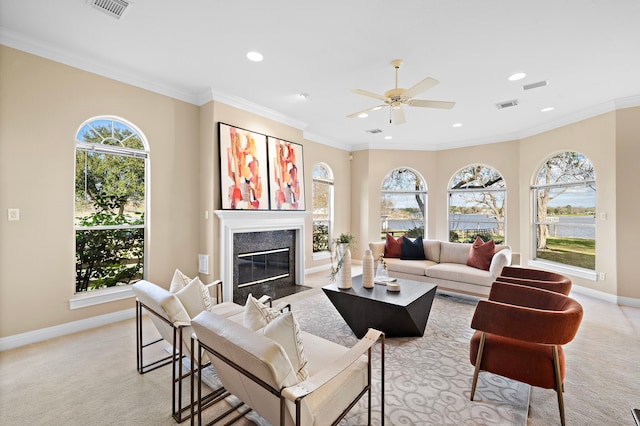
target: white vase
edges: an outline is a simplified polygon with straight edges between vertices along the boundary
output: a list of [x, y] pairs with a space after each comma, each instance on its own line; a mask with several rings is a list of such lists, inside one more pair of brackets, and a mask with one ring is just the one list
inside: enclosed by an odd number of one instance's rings
[[338, 251], [338, 261], [342, 260], [342, 264], [338, 272], [338, 277], [337, 284], [338, 288], [343, 289], [349, 289], [352, 287], [351, 264], [351, 253], [348, 244], [339, 244], [337, 249]]
[[374, 288], [374, 261], [371, 250], [365, 250], [363, 259], [363, 263], [362, 284], [364, 288]]

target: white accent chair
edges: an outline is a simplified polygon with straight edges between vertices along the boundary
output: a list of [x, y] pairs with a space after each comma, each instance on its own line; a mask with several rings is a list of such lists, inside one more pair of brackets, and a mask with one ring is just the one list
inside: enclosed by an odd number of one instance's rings
[[[176, 295], [157, 285], [145, 280], [141, 280], [132, 285], [132, 289], [137, 297], [136, 303], [137, 370], [141, 375], [168, 364], [172, 364], [172, 415], [178, 423], [188, 419], [192, 409], [182, 405], [183, 380], [192, 373], [183, 367], [182, 359], [191, 357], [190, 346], [190, 339], [193, 332], [191, 326], [191, 320], [185, 308]], [[153, 345], [164, 341], [168, 342], [173, 350], [168, 356], [159, 358], [145, 363], [145, 349], [149, 349]], [[161, 337], [155, 340], [145, 343], [143, 333], [143, 309], [149, 313], [149, 317], [155, 326]], [[233, 303], [225, 302], [214, 305], [213, 309], [219, 314], [225, 316], [231, 316], [243, 312], [244, 307]], [[208, 291], [216, 291], [216, 301], [222, 300], [221, 293], [221, 282], [217, 281], [208, 285]], [[225, 389], [216, 389], [210, 396], [221, 394]]]
[[[352, 408], [364, 394], [368, 393], [368, 422], [371, 422], [371, 382], [372, 346], [381, 339], [381, 421], [384, 426], [384, 332], [369, 328], [368, 333], [350, 349], [303, 331], [299, 333], [307, 360], [308, 378], [300, 382], [285, 349], [281, 345], [262, 334], [220, 315], [204, 311], [190, 322], [195, 334], [192, 345], [202, 348], [211, 361], [223, 386], [258, 414], [274, 425], [319, 425], [337, 424]], [[192, 425], [196, 417], [199, 425], [202, 421], [202, 406], [201, 401], [202, 379], [198, 373], [198, 378], [192, 378], [192, 384], [197, 383], [197, 396], [192, 394], [197, 401], [193, 403]], [[194, 356], [202, 356], [202, 351], [198, 351]], [[194, 360], [192, 365], [197, 365], [201, 360]], [[197, 370], [192, 369], [192, 374], [197, 374]], [[221, 421], [219, 416], [213, 422]]]

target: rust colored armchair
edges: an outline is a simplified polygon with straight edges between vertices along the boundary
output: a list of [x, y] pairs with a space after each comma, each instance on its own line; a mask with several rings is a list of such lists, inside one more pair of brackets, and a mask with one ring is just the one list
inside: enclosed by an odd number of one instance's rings
[[568, 277], [564, 275], [547, 271], [518, 267], [505, 266], [496, 281], [518, 284], [547, 290], [563, 294], [568, 295], [571, 289], [572, 283]]
[[470, 398], [473, 401], [479, 372], [485, 371], [547, 389], [554, 389], [557, 394], [561, 420], [561, 425], [565, 424], [563, 396], [563, 383], [565, 375], [565, 360], [562, 346], [572, 340], [576, 334], [583, 315], [582, 306], [576, 301], [564, 295], [546, 290], [509, 283], [495, 282], [492, 286], [491, 292], [488, 300], [480, 300], [473, 317], [471, 327], [476, 330], [470, 342], [470, 361], [475, 368]]

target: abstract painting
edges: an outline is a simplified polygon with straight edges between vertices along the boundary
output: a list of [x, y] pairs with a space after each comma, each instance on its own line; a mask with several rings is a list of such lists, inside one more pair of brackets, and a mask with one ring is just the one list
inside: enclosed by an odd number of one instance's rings
[[222, 209], [241, 210], [269, 210], [269, 204], [267, 187], [263, 188], [268, 179], [267, 162], [267, 136], [221, 123], [219, 123], [220, 173]]
[[302, 145], [269, 137], [268, 140], [270, 187], [270, 205], [272, 210], [305, 210], [303, 149]]

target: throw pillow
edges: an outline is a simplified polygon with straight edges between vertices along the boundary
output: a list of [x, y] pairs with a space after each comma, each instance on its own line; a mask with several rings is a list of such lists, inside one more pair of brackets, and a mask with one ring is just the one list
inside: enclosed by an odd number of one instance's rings
[[403, 236], [402, 238], [401, 253], [401, 259], [406, 260], [426, 260], [425, 255], [423, 241], [422, 237], [418, 237], [413, 241], [408, 238]]
[[469, 256], [466, 263], [469, 266], [479, 269], [486, 270], [488, 271], [491, 264], [491, 261], [495, 252], [495, 243], [492, 239], [485, 243], [480, 237], [477, 237], [470, 249]]
[[287, 354], [288, 357], [299, 381], [303, 381], [307, 379], [309, 375], [307, 369], [308, 361], [304, 353], [302, 339], [300, 335], [300, 330], [298, 322], [295, 319], [292, 312], [288, 312], [281, 315], [269, 322], [263, 330], [263, 335], [280, 344]]
[[281, 314], [278, 310], [269, 307], [259, 301], [250, 294], [248, 295], [245, 307], [243, 321], [244, 326], [253, 330], [256, 331], [264, 327]]
[[387, 232], [386, 237], [384, 253], [384, 257], [389, 258], [400, 258], [402, 253], [402, 237], [398, 237], [397, 239], [388, 233]]
[[207, 304], [203, 295], [203, 288], [208, 292], [206, 288], [202, 283], [198, 277], [196, 277], [181, 289], [176, 292], [175, 294], [182, 304], [187, 312], [190, 318], [193, 318], [203, 311], [211, 311], [211, 303]]
[[176, 269], [173, 276], [170, 286], [169, 290], [171, 293], [175, 293], [186, 286], [192, 279], [188, 277], [178, 269]]

